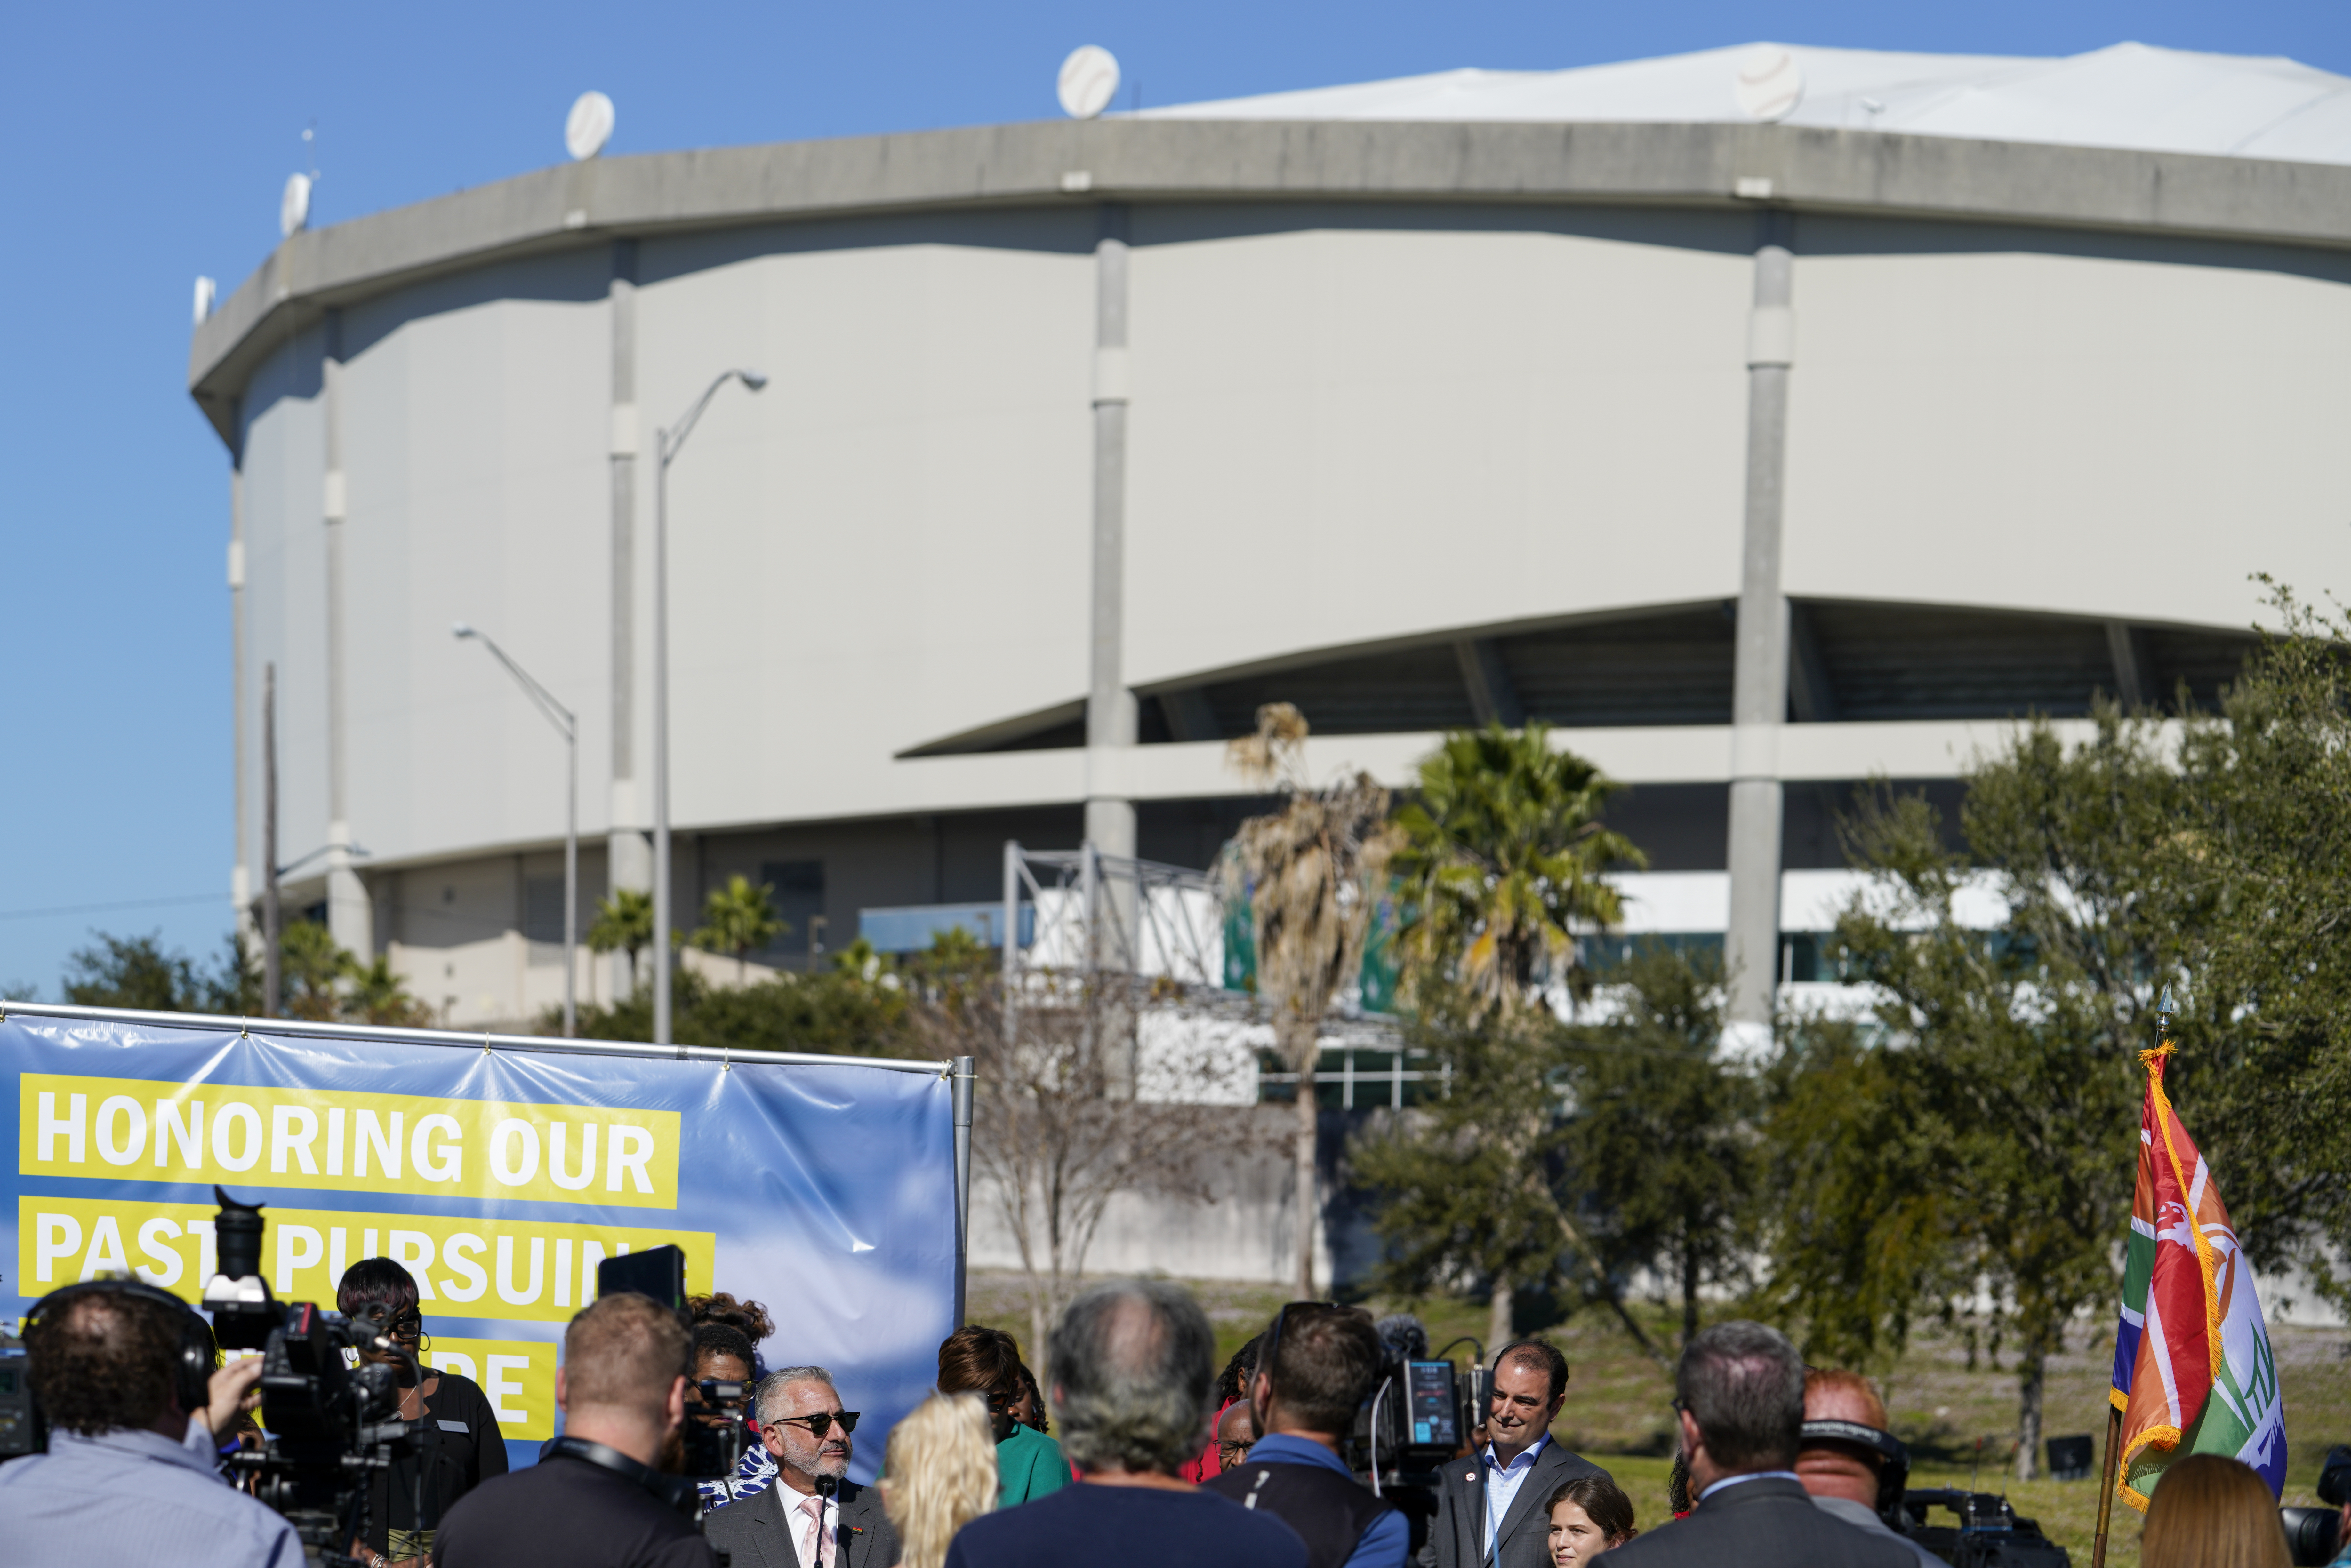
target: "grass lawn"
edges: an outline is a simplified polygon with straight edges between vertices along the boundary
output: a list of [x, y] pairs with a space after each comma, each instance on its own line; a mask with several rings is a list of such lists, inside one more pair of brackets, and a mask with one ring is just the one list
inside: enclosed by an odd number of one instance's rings
[[[1913, 1486], [1958, 1486], [2005, 1491], [2020, 1514], [2036, 1519], [2051, 1539], [2070, 1551], [2077, 1568], [2087, 1568], [2097, 1505], [2096, 1482], [2010, 1481], [2015, 1444], [2017, 1379], [2013, 1366], [1979, 1356], [1972, 1367], [1962, 1342], [1928, 1333], [1877, 1376], [1896, 1432], [1913, 1448]], [[1572, 1364], [1570, 1392], [1553, 1433], [1556, 1439], [1609, 1469], [1631, 1496], [1643, 1528], [1664, 1520], [1671, 1430], [1670, 1376], [1640, 1352], [1623, 1327], [1599, 1311], [1586, 1311], [1544, 1330]], [[2290, 1458], [2284, 1502], [2314, 1505], [2317, 1466], [2330, 1444], [2351, 1443], [2351, 1331], [2281, 1328], [2272, 1330], [2286, 1410]], [[2051, 1364], [2044, 1403], [2044, 1435], [2093, 1434], [2103, 1446], [2112, 1326], [2101, 1322]], [[1187, 1281], [1217, 1327], [1220, 1362], [1263, 1328], [1289, 1294], [1280, 1288]], [[974, 1274], [969, 1282], [969, 1316], [1029, 1339], [1025, 1288], [1017, 1274]], [[1374, 1312], [1415, 1309], [1428, 1327], [1433, 1348], [1459, 1334], [1483, 1334], [1488, 1313], [1480, 1302], [1441, 1299], [1414, 1303], [1366, 1301]], [[2138, 1516], [2117, 1502], [2107, 1561], [2115, 1568], [2137, 1568]], [[1678, 1320], [1659, 1312], [1641, 1318], [1654, 1343], [1669, 1354], [1677, 1343]]]

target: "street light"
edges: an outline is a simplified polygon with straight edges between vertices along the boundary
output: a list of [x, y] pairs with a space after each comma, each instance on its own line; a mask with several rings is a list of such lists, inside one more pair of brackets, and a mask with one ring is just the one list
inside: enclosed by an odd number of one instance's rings
[[452, 629], [457, 639], [478, 641], [512, 674], [536, 706], [554, 724], [566, 740], [568, 751], [567, 821], [564, 902], [564, 979], [563, 1035], [568, 1038], [576, 1034], [576, 1003], [578, 842], [577, 818], [577, 727], [575, 716], [557, 701], [486, 634], [460, 621]]
[[737, 368], [716, 376], [677, 424], [656, 432], [657, 460], [654, 556], [653, 748], [654, 752], [653, 941], [654, 949], [653, 1042], [661, 1046], [672, 1043], [672, 969], [669, 942], [671, 925], [671, 853], [668, 722], [668, 612], [666, 585], [666, 478], [669, 467], [711, 399], [729, 380], [738, 380], [754, 394], [768, 382], [764, 373]]

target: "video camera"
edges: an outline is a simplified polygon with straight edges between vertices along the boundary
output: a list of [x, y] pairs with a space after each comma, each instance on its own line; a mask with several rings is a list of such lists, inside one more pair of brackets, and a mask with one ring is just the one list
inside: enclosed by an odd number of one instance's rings
[[263, 1206], [241, 1204], [215, 1186], [218, 1270], [206, 1284], [200, 1304], [212, 1314], [214, 1337], [222, 1349], [260, 1352], [263, 1447], [230, 1455], [229, 1468], [252, 1478], [254, 1495], [290, 1521], [308, 1551], [330, 1568], [357, 1563], [343, 1549], [369, 1533], [368, 1501], [371, 1475], [414, 1451], [415, 1437], [400, 1415], [399, 1367], [362, 1357], [368, 1351], [395, 1355], [420, 1382], [423, 1371], [396, 1340], [311, 1302], [278, 1303], [262, 1275]]
[[1431, 1356], [1426, 1328], [1412, 1314], [1395, 1314], [1374, 1324], [1384, 1350], [1378, 1376], [1343, 1448], [1342, 1458], [1374, 1491], [1393, 1502], [1408, 1517], [1413, 1552], [1424, 1543], [1436, 1511], [1442, 1466], [1455, 1458], [1486, 1417], [1491, 1382], [1480, 1347], [1475, 1340], [1455, 1340], [1445, 1350], [1468, 1343], [1477, 1354], [1466, 1374], [1451, 1361]]
[[2338, 1445], [2327, 1450], [2316, 1488], [2317, 1495], [2327, 1507], [2286, 1506], [2280, 1509], [2281, 1521], [2286, 1535], [2292, 1562], [2297, 1565], [2318, 1565], [2332, 1563], [2340, 1546], [2341, 1510], [2351, 1501], [2351, 1448]]
[[[684, 1429], [684, 1453], [681, 1474], [687, 1481], [723, 1479], [734, 1476], [745, 1451], [751, 1444], [749, 1385], [739, 1382], [706, 1380], [688, 1386], [687, 1421]], [[684, 1315], [688, 1312], [684, 1252], [672, 1244], [602, 1260], [598, 1265], [598, 1297], [631, 1292], [645, 1295]], [[729, 1404], [740, 1406], [741, 1414], [727, 1409]]]
[[[1912, 1541], [1958, 1568], [2069, 1568], [2070, 1553], [2046, 1538], [2033, 1519], [2017, 1515], [2004, 1496], [1941, 1488], [1907, 1490], [1902, 1499]], [[1926, 1521], [1931, 1507], [1947, 1508], [1958, 1516], [1957, 1527], [1929, 1525]]]

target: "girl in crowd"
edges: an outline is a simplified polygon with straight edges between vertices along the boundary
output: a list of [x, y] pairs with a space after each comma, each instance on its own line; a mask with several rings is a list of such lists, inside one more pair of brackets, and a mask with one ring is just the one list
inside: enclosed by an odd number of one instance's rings
[[[420, 1379], [408, 1362], [420, 1359], [423, 1333], [418, 1283], [403, 1266], [388, 1257], [361, 1260], [346, 1270], [338, 1287], [337, 1308], [359, 1326], [371, 1327], [405, 1350], [407, 1358], [385, 1349], [362, 1351], [364, 1360], [399, 1366], [401, 1419], [417, 1424], [417, 1449], [372, 1474], [367, 1538], [352, 1544], [351, 1554], [371, 1568], [429, 1558], [434, 1528], [452, 1504], [484, 1480], [507, 1472], [506, 1443], [487, 1398], [470, 1377], [425, 1366]], [[421, 1472], [422, 1512], [418, 1508]]]
[[2141, 1538], [2141, 1568], [2288, 1568], [2291, 1562], [2275, 1497], [2261, 1475], [2238, 1459], [2216, 1454], [2192, 1455], [2168, 1467], [2152, 1493]]
[[1550, 1521], [1548, 1542], [1555, 1568], [1579, 1568], [1595, 1557], [1631, 1540], [1637, 1533], [1631, 1500], [1606, 1474], [1593, 1474], [1571, 1479], [1553, 1490], [1546, 1505]]
[[880, 1483], [884, 1509], [900, 1542], [899, 1568], [942, 1568], [953, 1536], [964, 1524], [995, 1508], [999, 1490], [997, 1448], [987, 1404], [977, 1393], [930, 1396], [893, 1428], [886, 1447], [886, 1477]]

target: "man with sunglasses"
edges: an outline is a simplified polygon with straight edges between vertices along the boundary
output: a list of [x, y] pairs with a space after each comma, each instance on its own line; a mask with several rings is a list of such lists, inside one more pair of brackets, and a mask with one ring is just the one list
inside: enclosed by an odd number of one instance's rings
[[859, 1413], [846, 1410], [829, 1373], [817, 1366], [795, 1366], [774, 1372], [758, 1387], [755, 1407], [761, 1442], [777, 1465], [776, 1483], [763, 1491], [714, 1511], [705, 1517], [705, 1531], [712, 1545], [737, 1563], [768, 1568], [893, 1568], [899, 1546], [877, 1493], [847, 1479]]

